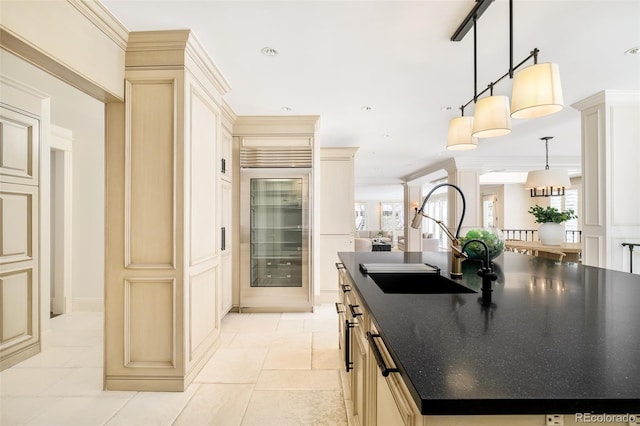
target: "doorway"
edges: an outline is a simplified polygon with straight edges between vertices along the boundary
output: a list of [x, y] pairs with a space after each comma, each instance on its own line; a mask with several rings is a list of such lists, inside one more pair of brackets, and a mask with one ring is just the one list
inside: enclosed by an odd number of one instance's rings
[[50, 162], [51, 225], [50, 252], [51, 259], [50, 280], [50, 306], [51, 318], [72, 311], [72, 233], [71, 229], [72, 223], [72, 132], [57, 126], [52, 126]]

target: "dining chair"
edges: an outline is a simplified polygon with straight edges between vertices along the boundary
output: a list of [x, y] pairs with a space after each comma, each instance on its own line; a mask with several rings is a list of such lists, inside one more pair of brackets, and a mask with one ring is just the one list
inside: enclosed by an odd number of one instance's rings
[[567, 255], [563, 252], [558, 250], [548, 249], [539, 249], [535, 251], [535, 255], [539, 257], [551, 259], [562, 262], [563, 258]]

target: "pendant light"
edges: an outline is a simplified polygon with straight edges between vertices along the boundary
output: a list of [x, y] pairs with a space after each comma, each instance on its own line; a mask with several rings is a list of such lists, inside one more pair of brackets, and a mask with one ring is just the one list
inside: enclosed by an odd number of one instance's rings
[[[563, 99], [558, 65], [554, 63], [535, 64], [523, 69], [515, 75], [513, 83], [511, 107], [511, 117], [519, 119], [535, 118], [551, 114], [560, 111], [563, 107]], [[538, 57], [534, 54], [534, 63]]]
[[548, 162], [548, 141], [554, 137], [548, 136], [540, 139], [545, 141], [546, 157], [546, 162], [545, 169], [532, 171], [529, 172], [525, 184], [525, 188], [529, 190], [531, 197], [565, 196], [565, 188], [571, 187], [569, 175], [566, 169], [550, 169]]
[[474, 119], [473, 117], [464, 116], [464, 107], [461, 107], [462, 115], [451, 120], [449, 124], [447, 143], [447, 149], [452, 150], [467, 150], [476, 148], [478, 145], [478, 139], [472, 135], [472, 131]]
[[493, 83], [489, 85], [491, 95], [477, 101], [474, 115], [472, 135], [475, 137], [482, 138], [502, 136], [511, 132], [511, 122], [509, 100], [508, 96], [493, 96]]
[[[560, 111], [563, 107], [563, 100], [558, 65], [553, 63], [537, 63], [538, 48], [534, 48], [526, 58], [514, 66], [513, 55], [513, 0], [509, 0], [509, 68], [507, 72], [491, 83], [486, 89], [479, 93], [475, 89], [473, 98], [463, 105], [463, 109], [472, 102], [476, 102], [472, 131], [472, 137], [483, 138], [505, 135], [511, 132], [511, 118], [531, 118], [543, 116]], [[472, 26], [474, 30], [474, 55], [476, 50], [475, 43], [475, 35], [476, 21], [494, 0], [476, 0], [476, 4], [451, 37], [451, 41], [461, 41]], [[512, 89], [511, 102], [507, 96], [493, 96], [493, 86], [508, 76], [514, 80]], [[534, 64], [514, 73], [533, 57]], [[478, 98], [490, 90], [490, 96], [485, 98]]]

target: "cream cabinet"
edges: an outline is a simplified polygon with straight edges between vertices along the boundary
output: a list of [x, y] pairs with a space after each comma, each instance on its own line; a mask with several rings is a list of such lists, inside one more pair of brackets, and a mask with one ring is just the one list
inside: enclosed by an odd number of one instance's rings
[[220, 285], [221, 317], [231, 310], [233, 302], [232, 259], [231, 225], [232, 211], [232, 184], [227, 181], [223, 181], [221, 185], [221, 227], [220, 229], [221, 259], [220, 263], [221, 275]]
[[233, 177], [233, 159], [232, 150], [233, 140], [232, 131], [223, 126], [221, 134], [219, 162], [220, 172], [222, 179], [230, 182]]
[[405, 425], [422, 425], [424, 419], [414, 402], [376, 328], [358, 294], [347, 271], [340, 262], [334, 265], [338, 270], [338, 286], [339, 302], [335, 303], [339, 316], [339, 340], [346, 376], [343, 382], [349, 388], [345, 390], [345, 397], [350, 408], [352, 423], [358, 425], [400, 426]]
[[[40, 148], [40, 117], [25, 113], [19, 109], [2, 106], [0, 112], [0, 318], [0, 370], [10, 367], [39, 352], [41, 347], [40, 324], [40, 293], [39, 282], [40, 270], [39, 241], [40, 203], [39, 170]], [[0, 88], [7, 88], [0, 79]]]
[[369, 327], [369, 319], [357, 294], [353, 291], [348, 278], [344, 269], [339, 268], [341, 279], [340, 289], [342, 302], [340, 302], [344, 324], [340, 328], [340, 344], [342, 351], [349, 389], [348, 396], [351, 403], [351, 409], [353, 424], [362, 426], [369, 425], [367, 411], [369, 404], [367, 403], [369, 382], [368, 378], [369, 348], [366, 338], [366, 334]]
[[229, 87], [191, 32], [179, 30], [130, 33], [127, 47], [124, 104], [107, 104], [106, 177], [106, 233], [105, 324], [105, 389], [113, 390], [183, 391], [188, 386], [215, 350], [220, 329], [220, 321], [225, 304], [218, 299], [226, 295], [221, 288], [221, 280], [228, 280], [221, 232], [225, 210], [220, 208], [228, 194], [224, 192], [218, 166], [225, 104], [221, 97]]
[[320, 280], [318, 300], [324, 303], [332, 303], [339, 299], [334, 285], [335, 279], [335, 269], [334, 264], [338, 261], [337, 253], [342, 251], [346, 252], [354, 250], [354, 235], [355, 227], [354, 204], [354, 158], [358, 148], [320, 148], [320, 233], [319, 272]]

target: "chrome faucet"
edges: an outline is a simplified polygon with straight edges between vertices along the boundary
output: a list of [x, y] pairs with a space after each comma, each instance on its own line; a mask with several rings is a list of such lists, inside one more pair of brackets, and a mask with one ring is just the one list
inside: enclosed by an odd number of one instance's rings
[[[463, 258], [468, 258], [462, 249], [459, 239], [460, 230], [464, 219], [466, 208], [466, 201], [463, 192], [458, 186], [448, 183], [441, 183], [432, 188], [425, 198], [420, 208], [416, 210], [415, 215], [410, 226], [416, 229], [420, 229], [422, 218], [425, 217], [432, 220], [440, 227], [451, 242], [451, 266], [450, 277], [458, 279], [462, 278], [462, 262]], [[424, 213], [425, 206], [428, 200], [434, 191], [443, 186], [448, 186], [453, 188], [460, 194], [462, 201], [462, 212], [458, 226], [454, 235], [446, 226], [443, 221], [431, 217]]]

